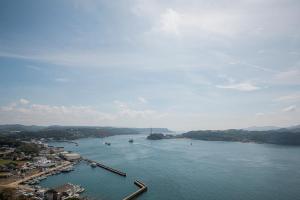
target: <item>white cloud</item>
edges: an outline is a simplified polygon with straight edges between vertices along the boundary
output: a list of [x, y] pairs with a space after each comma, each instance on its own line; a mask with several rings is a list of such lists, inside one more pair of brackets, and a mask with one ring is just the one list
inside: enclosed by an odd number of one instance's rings
[[127, 103], [116, 100], [116, 101], [113, 102], [118, 106], [119, 110], [117, 114], [119, 118], [128, 117], [134, 119], [140, 119], [138, 118], [149, 119], [155, 119], [160, 118], [163, 116], [165, 116], [165, 113], [159, 113], [159, 112], [154, 110], [148, 109], [139, 110], [130, 108]]
[[296, 111], [296, 106], [294, 105], [292, 105], [287, 107], [281, 110], [284, 112], [291, 112]]
[[171, 34], [180, 35], [179, 25], [181, 20], [181, 17], [179, 13], [173, 9], [172, 8], [168, 8], [165, 12], [161, 14], [158, 27], [153, 28], [158, 30], [167, 34]]
[[10, 111], [14, 109], [17, 105], [18, 104], [14, 102], [12, 103], [8, 104], [10, 105], [2, 106], [1, 109], [3, 111]]
[[146, 99], [143, 97], [138, 97], [139, 102], [143, 103], [144, 104], [148, 103], [147, 99]]
[[167, 114], [162, 113], [155, 110], [147, 109], [140, 109], [140, 110], [129, 107], [126, 103], [119, 101], [115, 101], [114, 103], [117, 107], [117, 112], [103, 112], [99, 110], [94, 107], [88, 106], [72, 106], [37, 104], [31, 103], [23, 98], [22, 101], [18, 101], [17, 103], [12, 103], [6, 106], [0, 107], [0, 123], [17, 123], [26, 124], [49, 125], [53, 124], [70, 125], [92, 125], [115, 126], [137, 126], [136, 123], [145, 124], [143, 125], [148, 126], [149, 120], [157, 120]]
[[300, 69], [289, 69], [291, 70], [284, 71], [279, 73], [275, 75], [275, 79], [276, 83], [292, 85], [299, 85], [300, 83]]
[[29, 104], [31, 102], [29, 100], [22, 98], [19, 100], [20, 104], [25, 105]]
[[260, 116], [264, 116], [265, 114], [266, 113], [259, 112], [255, 114], [255, 116], [260, 117]]
[[218, 11], [209, 11], [203, 10], [195, 12], [188, 10], [177, 10], [173, 8], [167, 8], [160, 14], [156, 22], [154, 22], [154, 26], [152, 30], [157, 33], [158, 32], [171, 35], [179, 36], [183, 35], [191, 37], [196, 37], [209, 36], [206, 34], [214, 34], [226, 36], [230, 36], [235, 34], [238, 30], [237, 22], [239, 17], [233, 14], [228, 12]]
[[58, 82], [65, 83], [71, 81], [69, 79], [65, 78], [56, 78], [55, 81]]
[[[176, 35], [186, 35], [200, 38], [204, 36], [209, 39], [212, 35], [235, 38], [239, 36], [247, 36], [251, 35], [257, 37], [272, 36], [281, 34], [286, 35], [295, 31], [298, 32], [297, 26], [299, 22], [295, 23], [295, 19], [299, 16], [297, 7], [291, 1], [283, 5], [280, 1], [248, 1], [246, 0], [237, 2], [233, 5], [228, 5], [227, 1], [218, 1], [212, 4], [204, 1], [190, 1], [186, 2], [174, 1], [169, 2], [157, 1], [136, 0], [132, 10], [133, 13], [150, 21], [155, 30], [161, 30], [162, 33], [172, 33]], [[272, 6], [272, 10], [264, 9]]]
[[261, 88], [257, 86], [247, 82], [242, 82], [244, 83], [238, 83], [223, 85], [218, 85], [215, 87], [223, 89], [229, 89], [241, 91], [245, 91], [248, 92], [258, 90]]
[[275, 101], [284, 102], [291, 102], [300, 101], [300, 94], [291, 94], [289, 95], [281, 96], [275, 99]]
[[28, 65], [26, 66], [28, 69], [37, 70], [35, 71], [39, 71], [42, 69], [40, 67], [32, 65]]

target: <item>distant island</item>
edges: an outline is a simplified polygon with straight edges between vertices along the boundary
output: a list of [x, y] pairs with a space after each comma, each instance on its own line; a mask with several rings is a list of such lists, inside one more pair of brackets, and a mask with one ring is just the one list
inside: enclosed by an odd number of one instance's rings
[[168, 134], [165, 135], [161, 133], [154, 133], [150, 134], [148, 137], [147, 135], [147, 139], [152, 140], [168, 139], [176, 138], [176, 136]]
[[150, 134], [146, 139], [153, 140], [184, 138], [211, 141], [225, 141], [248, 142], [264, 143], [286, 145], [300, 145], [300, 125], [285, 128], [281, 128], [270, 130], [264, 130], [260, 131], [256, 130], [236, 129], [220, 130], [203, 130], [191, 131], [177, 135], [171, 135], [172, 131], [166, 128], [140, 128], [127, 128], [107, 127], [85, 126], [27, 126], [16, 124], [11, 125], [0, 125], [0, 144], [4, 145], [7, 143], [14, 143], [18, 141], [37, 139], [53, 140], [58, 141], [72, 140], [90, 137], [100, 138], [118, 135], [141, 134], [149, 133], [154, 130], [154, 133]]
[[152, 140], [169, 139], [182, 138], [186, 138], [199, 140], [214, 141], [221, 141], [244, 142], [249, 142], [264, 143], [284, 145], [300, 145], [300, 126], [296, 126], [292, 128], [283, 128], [274, 130], [262, 131], [249, 131], [240, 129], [218, 130], [206, 130], [192, 131], [188, 132], [178, 135], [151, 134], [146, 139]]
[[[28, 126], [17, 124], [10, 125], [0, 125], [0, 144], [1, 142], [5, 143], [5, 141], [16, 140], [44, 139], [47, 140], [73, 140], [82, 138], [93, 137], [100, 138], [118, 135], [141, 134], [150, 133], [151, 128], [129, 128], [107, 127], [85, 126]], [[153, 130], [166, 133], [171, 131], [166, 128], [152, 128]]]

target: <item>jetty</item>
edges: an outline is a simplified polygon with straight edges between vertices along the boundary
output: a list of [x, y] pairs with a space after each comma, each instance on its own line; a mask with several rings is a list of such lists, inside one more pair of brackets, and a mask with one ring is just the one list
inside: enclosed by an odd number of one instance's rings
[[110, 167], [95, 161], [88, 159], [83, 158], [83, 160], [89, 163], [96, 163], [96, 167], [97, 166], [101, 168], [105, 169], [111, 172], [121, 176], [126, 177], [126, 173]]
[[[138, 180], [136, 180], [135, 179], [134, 184], [139, 187], [139, 189], [133, 193], [122, 199], [123, 200], [131, 200], [136, 198], [143, 193], [147, 191], [148, 188], [147, 187], [144, 183]], [[83, 158], [81, 159], [91, 164], [95, 165], [99, 167], [107, 170], [121, 176], [126, 177], [126, 173], [120, 171], [112, 168], [100, 163], [89, 159]]]
[[135, 179], [134, 184], [137, 185], [140, 189], [135, 192], [124, 198], [122, 199], [125, 200], [131, 200], [136, 198], [143, 193], [147, 191], [147, 186], [143, 183], [140, 181], [136, 180]]

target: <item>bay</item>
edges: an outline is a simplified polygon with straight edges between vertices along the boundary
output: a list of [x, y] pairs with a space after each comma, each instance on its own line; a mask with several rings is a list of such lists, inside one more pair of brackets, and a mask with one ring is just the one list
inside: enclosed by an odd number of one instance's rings
[[[299, 199], [300, 193], [300, 147], [250, 143], [228, 142], [218, 142], [182, 139], [176, 139], [153, 141], [147, 140], [145, 135], [122, 135], [104, 138], [88, 138], [76, 140], [80, 146], [68, 143], [53, 143], [49, 145], [63, 146], [68, 150], [80, 153], [83, 157], [98, 161], [102, 163], [128, 173], [126, 178], [117, 175], [100, 168], [92, 168], [84, 162], [77, 164], [73, 172], [51, 176], [40, 183], [44, 187], [54, 187], [69, 182], [82, 185], [86, 190], [82, 195], [101, 200], [118, 200], [139, 189], [132, 183], [137, 179], [145, 183], [148, 187], [148, 191], [138, 198], [142, 200], [165, 199], [175, 200], [179, 199], [194, 200], [263, 200], [267, 199], [278, 200], [292, 200]], [[131, 138], [135, 139], [133, 143], [127, 142]], [[111, 142], [110, 146], [105, 145], [104, 142]]]

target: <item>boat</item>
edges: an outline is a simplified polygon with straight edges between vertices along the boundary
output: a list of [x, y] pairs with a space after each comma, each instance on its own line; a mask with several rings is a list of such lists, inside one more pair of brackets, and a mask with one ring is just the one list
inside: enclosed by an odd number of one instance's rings
[[27, 184], [31, 185], [34, 185], [39, 183], [39, 180], [34, 179], [28, 182], [30, 183]]
[[85, 191], [85, 189], [84, 188], [80, 186], [78, 190], [77, 189], [77, 193], [81, 193]]
[[111, 143], [107, 142], [104, 143], [109, 146], [111, 145]]
[[43, 180], [48, 178], [46, 176], [42, 176], [38, 178], [40, 179], [38, 180]]
[[133, 139], [129, 139], [128, 143], [129, 141], [129, 143], [133, 143]]
[[97, 167], [97, 164], [94, 162], [89, 165], [94, 168]]
[[74, 170], [72, 166], [70, 167], [68, 167], [61, 170], [62, 173], [66, 173], [70, 172]]

